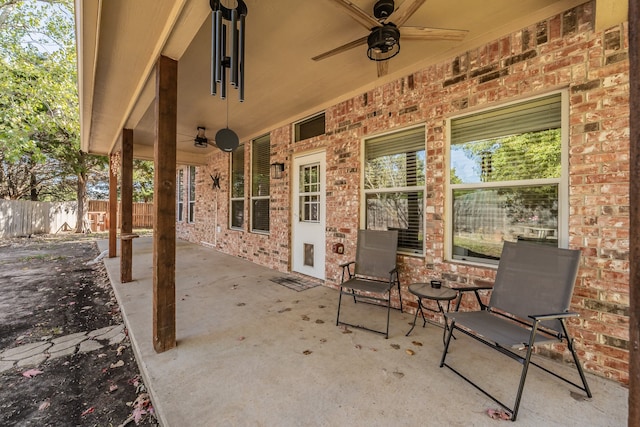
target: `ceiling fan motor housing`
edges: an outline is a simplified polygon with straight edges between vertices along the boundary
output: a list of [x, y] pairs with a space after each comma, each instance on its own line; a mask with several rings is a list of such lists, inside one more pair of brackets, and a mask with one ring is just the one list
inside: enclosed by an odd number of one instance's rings
[[395, 8], [394, 0], [378, 0], [375, 5], [373, 10], [375, 18], [379, 20], [383, 20], [389, 17], [393, 12]]

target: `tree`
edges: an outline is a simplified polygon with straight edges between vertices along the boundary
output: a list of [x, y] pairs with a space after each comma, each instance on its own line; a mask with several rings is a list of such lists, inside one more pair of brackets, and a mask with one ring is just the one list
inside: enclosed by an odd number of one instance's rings
[[0, 146], [2, 150], [0, 170], [0, 197], [7, 199], [53, 200], [69, 200], [75, 198], [78, 203], [76, 232], [82, 231], [85, 209], [88, 178], [95, 166], [106, 163], [106, 158], [90, 155], [81, 151], [79, 141], [79, 117], [76, 69], [76, 57], [73, 4], [71, 0], [28, 1], [0, 0], [0, 108], [5, 112], [0, 119]]

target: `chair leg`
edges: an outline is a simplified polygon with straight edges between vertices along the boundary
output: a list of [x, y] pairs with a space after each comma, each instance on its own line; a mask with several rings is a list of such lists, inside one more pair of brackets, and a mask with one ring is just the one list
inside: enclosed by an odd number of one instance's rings
[[397, 286], [399, 298], [400, 306], [400, 312], [403, 313], [403, 306], [401, 292], [401, 287], [399, 279], [397, 281]]
[[560, 319], [564, 334], [566, 338], [568, 348], [570, 351], [577, 369], [583, 385], [583, 389], [586, 393], [589, 398], [592, 398], [592, 394], [589, 387], [581, 364], [575, 351], [573, 338], [568, 334], [565, 323], [564, 319]]
[[532, 329], [530, 333], [530, 337], [527, 349], [525, 358], [524, 358], [520, 381], [514, 405], [512, 411], [511, 421], [515, 421], [516, 419], [527, 375], [532, 353], [538, 326], [538, 322], [534, 321]]
[[[451, 324], [449, 328], [441, 360], [440, 365], [440, 367], [444, 367], [445, 363], [446, 356], [448, 352], [448, 347], [449, 347], [455, 325], [455, 320], [452, 320]], [[446, 319], [445, 317], [445, 321], [446, 323]]]
[[385, 338], [388, 339], [389, 333], [390, 314], [391, 304], [391, 290], [389, 290], [388, 298], [387, 303], [387, 309], [388, 307], [387, 314], [387, 321]]
[[337, 316], [336, 325], [337, 327], [339, 324], [339, 320], [341, 304], [341, 301], [343, 289], [344, 288], [340, 287], [339, 294], [339, 300]]

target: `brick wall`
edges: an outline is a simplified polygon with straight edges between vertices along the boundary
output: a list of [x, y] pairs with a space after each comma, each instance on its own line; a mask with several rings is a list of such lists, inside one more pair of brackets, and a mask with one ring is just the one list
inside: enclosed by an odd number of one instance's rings
[[[284, 272], [290, 269], [290, 170], [292, 155], [319, 148], [326, 149], [327, 164], [326, 285], [335, 287], [341, 278], [338, 264], [353, 257], [360, 214], [361, 141], [364, 137], [420, 123], [426, 124], [427, 172], [425, 218], [425, 257], [400, 257], [400, 272], [405, 301], [412, 300], [406, 289], [407, 284], [430, 277], [468, 284], [493, 282], [495, 269], [444, 261], [445, 217], [446, 120], [450, 116], [559, 89], [568, 89], [570, 101], [570, 184], [569, 247], [581, 249], [583, 256], [572, 304], [581, 317], [570, 322], [571, 331], [577, 338], [580, 356], [589, 371], [628, 384], [629, 260], [629, 106], [628, 33], [626, 23], [598, 32], [594, 31], [595, 5], [592, 1], [502, 37], [494, 41], [335, 105], [326, 110], [326, 135], [292, 144], [291, 125], [271, 131], [271, 160], [286, 163], [285, 178], [271, 181], [271, 233], [266, 235], [228, 229], [229, 156], [220, 152], [212, 154], [207, 167], [198, 167], [196, 224], [178, 224], [179, 237], [198, 243], [208, 242], [223, 251]], [[250, 144], [245, 149], [246, 195], [249, 196]], [[566, 358], [562, 345], [542, 351], [555, 358]], [[221, 190], [213, 190], [209, 175], [221, 173]], [[336, 255], [329, 250], [337, 242], [345, 244], [345, 255]], [[244, 218], [249, 218], [247, 198]]]

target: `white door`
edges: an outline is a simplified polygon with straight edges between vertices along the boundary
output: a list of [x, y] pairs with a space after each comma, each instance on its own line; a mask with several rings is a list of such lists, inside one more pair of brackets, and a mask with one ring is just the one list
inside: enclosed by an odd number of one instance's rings
[[325, 254], [326, 238], [325, 233], [326, 211], [326, 196], [325, 183], [326, 159], [325, 152], [295, 157], [293, 163], [294, 174], [293, 178], [292, 241], [292, 267], [293, 271], [321, 279], [325, 279]]

